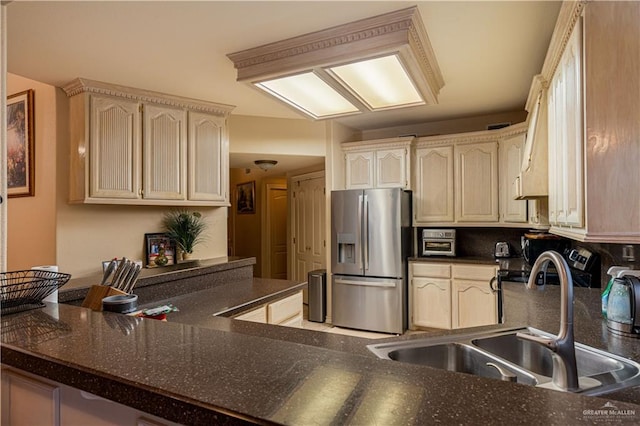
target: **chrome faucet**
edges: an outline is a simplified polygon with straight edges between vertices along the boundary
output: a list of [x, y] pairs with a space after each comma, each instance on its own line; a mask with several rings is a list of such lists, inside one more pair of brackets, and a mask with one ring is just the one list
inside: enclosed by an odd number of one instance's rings
[[540, 271], [546, 272], [549, 262], [554, 264], [559, 275], [561, 291], [561, 307], [560, 330], [556, 338], [546, 338], [517, 332], [517, 337], [543, 345], [553, 351], [553, 370], [552, 381], [554, 385], [565, 391], [575, 391], [579, 390], [573, 327], [573, 283], [568, 265], [565, 260], [557, 251], [546, 251], [541, 254], [532, 267], [527, 284], [528, 289], [536, 288], [536, 277]]

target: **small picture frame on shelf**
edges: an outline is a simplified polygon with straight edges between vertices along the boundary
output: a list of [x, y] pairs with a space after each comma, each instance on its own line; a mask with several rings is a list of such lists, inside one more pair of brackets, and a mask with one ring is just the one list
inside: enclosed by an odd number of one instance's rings
[[145, 257], [146, 267], [149, 268], [173, 265], [176, 263], [176, 243], [165, 233], [145, 233]]
[[249, 181], [251, 182], [242, 183], [237, 185], [236, 194], [236, 210], [237, 214], [255, 214], [255, 181]]

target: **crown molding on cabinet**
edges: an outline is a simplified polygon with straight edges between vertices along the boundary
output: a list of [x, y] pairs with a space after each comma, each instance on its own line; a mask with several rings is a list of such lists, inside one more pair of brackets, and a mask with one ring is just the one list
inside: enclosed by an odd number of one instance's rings
[[544, 81], [551, 81], [552, 78], [568, 43], [573, 29], [582, 15], [584, 9], [589, 0], [579, 0], [577, 1], [564, 1], [561, 8], [546, 56], [544, 62], [541, 74]]
[[486, 130], [462, 133], [431, 136], [420, 137], [416, 139], [416, 148], [419, 148], [435, 146], [443, 144], [449, 144], [453, 142], [457, 144], [462, 144], [495, 141], [521, 133], [527, 129], [527, 122], [523, 122], [500, 129], [494, 130]]
[[82, 78], [78, 78], [61, 87], [69, 97], [82, 93], [91, 93], [118, 97], [133, 100], [152, 103], [203, 112], [217, 115], [227, 117], [236, 106], [210, 102], [151, 91], [112, 84]]

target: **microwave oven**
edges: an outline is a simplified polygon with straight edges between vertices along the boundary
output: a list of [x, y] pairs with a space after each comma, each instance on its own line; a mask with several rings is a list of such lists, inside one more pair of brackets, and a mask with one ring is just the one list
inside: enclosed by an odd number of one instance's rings
[[421, 256], [428, 256], [439, 255], [442, 256], [456, 256], [456, 231], [453, 229], [422, 229], [421, 248]]

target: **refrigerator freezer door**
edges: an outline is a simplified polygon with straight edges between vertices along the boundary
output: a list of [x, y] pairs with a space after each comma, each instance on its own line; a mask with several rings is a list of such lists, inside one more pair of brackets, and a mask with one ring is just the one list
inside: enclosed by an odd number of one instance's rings
[[331, 223], [332, 228], [331, 249], [331, 258], [332, 270], [334, 273], [351, 275], [363, 275], [362, 236], [363, 194], [363, 190], [347, 190], [345, 191], [335, 191], [331, 193], [332, 212]]
[[372, 277], [390, 277], [399, 278], [404, 275], [404, 269], [402, 239], [403, 190], [399, 189], [376, 189], [364, 191], [363, 222], [364, 235], [363, 240], [363, 251], [364, 275]]
[[380, 332], [402, 334], [406, 328], [406, 309], [403, 279], [384, 279], [360, 277], [351, 277], [334, 275], [332, 289], [332, 304], [333, 308], [332, 319], [333, 325], [338, 326]]

